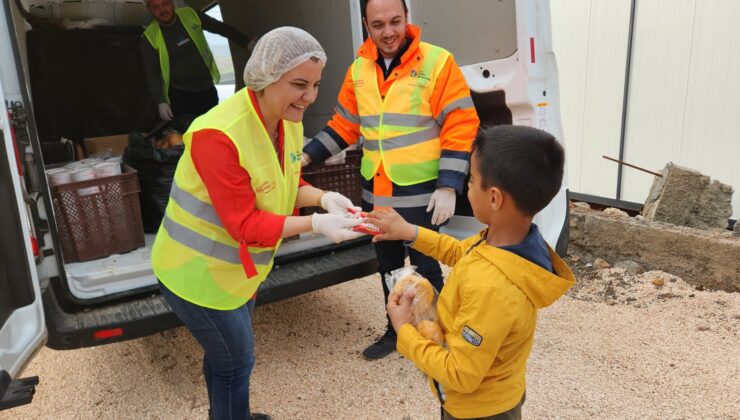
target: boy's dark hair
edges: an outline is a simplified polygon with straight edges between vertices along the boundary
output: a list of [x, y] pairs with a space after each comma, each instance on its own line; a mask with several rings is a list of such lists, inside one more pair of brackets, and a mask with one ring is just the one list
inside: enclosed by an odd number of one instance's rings
[[474, 142], [472, 150], [476, 155], [483, 188], [498, 187], [512, 196], [518, 209], [524, 214], [532, 216], [544, 208], [550, 202], [560, 189], [564, 170], [564, 150], [553, 135], [541, 130], [524, 126], [501, 125], [487, 128], [480, 131]]
[[[370, 0], [362, 0], [360, 1], [361, 5], [361, 12], [362, 18], [366, 18], [367, 14], [366, 15], [367, 6]], [[400, 0], [402, 4], [403, 8], [405, 14], [408, 14], [408, 9], [405, 0]]]

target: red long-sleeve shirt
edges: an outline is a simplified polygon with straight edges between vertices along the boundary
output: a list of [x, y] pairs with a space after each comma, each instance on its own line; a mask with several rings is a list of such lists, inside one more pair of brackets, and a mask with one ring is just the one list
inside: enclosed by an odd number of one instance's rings
[[[280, 238], [286, 217], [256, 208], [256, 196], [251, 186], [251, 175], [240, 165], [236, 145], [221, 131], [213, 129], [204, 129], [193, 133], [191, 145], [191, 155], [194, 165], [206, 188], [214, 208], [227, 232], [243, 246], [270, 247], [274, 246]], [[282, 155], [284, 144], [284, 132], [281, 120], [278, 126], [278, 155]], [[264, 120], [253, 92], [249, 91], [251, 101], [264, 125]], [[301, 178], [299, 182], [299, 188], [309, 184]]]

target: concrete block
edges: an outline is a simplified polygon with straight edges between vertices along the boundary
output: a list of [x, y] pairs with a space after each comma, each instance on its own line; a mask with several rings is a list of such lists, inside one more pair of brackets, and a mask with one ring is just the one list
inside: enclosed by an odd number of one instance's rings
[[663, 176], [655, 178], [643, 208], [642, 215], [648, 220], [669, 223], [681, 226], [688, 226], [700, 229], [721, 228], [726, 228], [728, 219], [732, 214], [732, 201], [733, 188], [718, 181], [711, 181], [710, 177], [702, 174], [697, 171], [679, 166], [669, 162], [661, 172]]
[[719, 235], [715, 232], [650, 222], [643, 218], [614, 218], [597, 211], [573, 207], [570, 213], [570, 247], [578, 254], [592, 257], [597, 256], [609, 261], [634, 260], [644, 271], [661, 270], [680, 277], [692, 285], [732, 292], [740, 292], [740, 238], [730, 235]]

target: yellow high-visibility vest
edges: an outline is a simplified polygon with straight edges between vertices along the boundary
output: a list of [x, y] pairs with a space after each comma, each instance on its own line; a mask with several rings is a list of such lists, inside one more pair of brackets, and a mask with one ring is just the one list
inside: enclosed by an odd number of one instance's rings
[[397, 185], [411, 185], [435, 179], [438, 177], [441, 148], [440, 138], [441, 124], [433, 117], [430, 101], [437, 78], [451, 54], [440, 47], [421, 42], [419, 47], [421, 58], [393, 83], [383, 99], [377, 82], [376, 71], [377, 63], [361, 56], [354, 61], [352, 75], [360, 122], [360, 132], [363, 149], [363, 158], [361, 164], [361, 175], [369, 181], [376, 173], [381, 163], [390, 180]]
[[212, 204], [206, 188], [196, 170], [190, 154], [192, 133], [205, 129], [215, 129], [224, 133], [234, 144], [238, 152], [240, 164], [250, 175], [258, 209], [281, 215], [291, 215], [295, 206], [301, 168], [300, 160], [303, 138], [303, 124], [282, 120], [285, 135], [282, 159], [284, 172], [270, 140], [245, 88], [194, 121], [184, 136], [185, 151], [178, 164], [168, 205], [153, 246], [151, 260], [155, 275], [169, 289], [181, 298], [204, 307], [222, 310], [235, 309], [248, 301], [271, 270], [275, 252], [282, 240], [272, 248], [246, 247], [258, 274], [248, 278], [240, 257], [239, 244], [224, 228]]
[[[195, 10], [189, 7], [182, 7], [175, 10], [180, 21], [202, 57], [211, 74], [214, 85], [220, 81], [220, 74], [202, 30], [201, 22]], [[155, 19], [147, 27], [143, 35], [158, 53], [160, 62], [164, 97], [167, 103], [170, 103], [169, 95], [170, 75], [170, 69], [169, 56], [159, 22]]]

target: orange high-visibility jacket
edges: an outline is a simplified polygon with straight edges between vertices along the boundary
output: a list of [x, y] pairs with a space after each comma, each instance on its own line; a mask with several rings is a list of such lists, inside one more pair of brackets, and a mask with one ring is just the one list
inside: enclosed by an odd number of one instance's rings
[[[451, 54], [442, 54], [440, 59], [445, 61], [438, 73], [435, 84], [428, 99], [432, 115], [439, 125], [440, 170], [434, 188], [451, 187], [461, 193], [469, 167], [470, 149], [479, 124], [479, 120], [471, 99], [469, 89], [460, 70]], [[316, 162], [320, 162], [357, 142], [360, 137], [360, 121], [363, 116], [359, 114], [355, 88], [355, 83], [361, 83], [353, 78], [353, 65], [348, 70], [339, 94], [336, 111], [328, 125], [303, 149]], [[379, 97], [384, 98], [393, 84], [406, 82], [416, 75], [415, 64], [423, 59], [419, 45], [421, 41], [421, 30], [413, 25], [407, 25], [407, 35], [412, 41], [400, 60], [400, 64], [385, 79], [382, 68], [375, 64]], [[381, 163], [373, 180], [373, 191], [364, 193], [363, 198], [374, 200], [378, 206], [377, 197], [394, 197], [394, 185], [387, 175], [383, 164]], [[421, 191], [419, 196], [405, 194], [382, 202], [394, 207], [426, 206], [431, 191]], [[369, 37], [357, 52], [359, 57], [376, 62], [378, 58], [378, 49]], [[419, 198], [427, 198], [423, 204]]]

